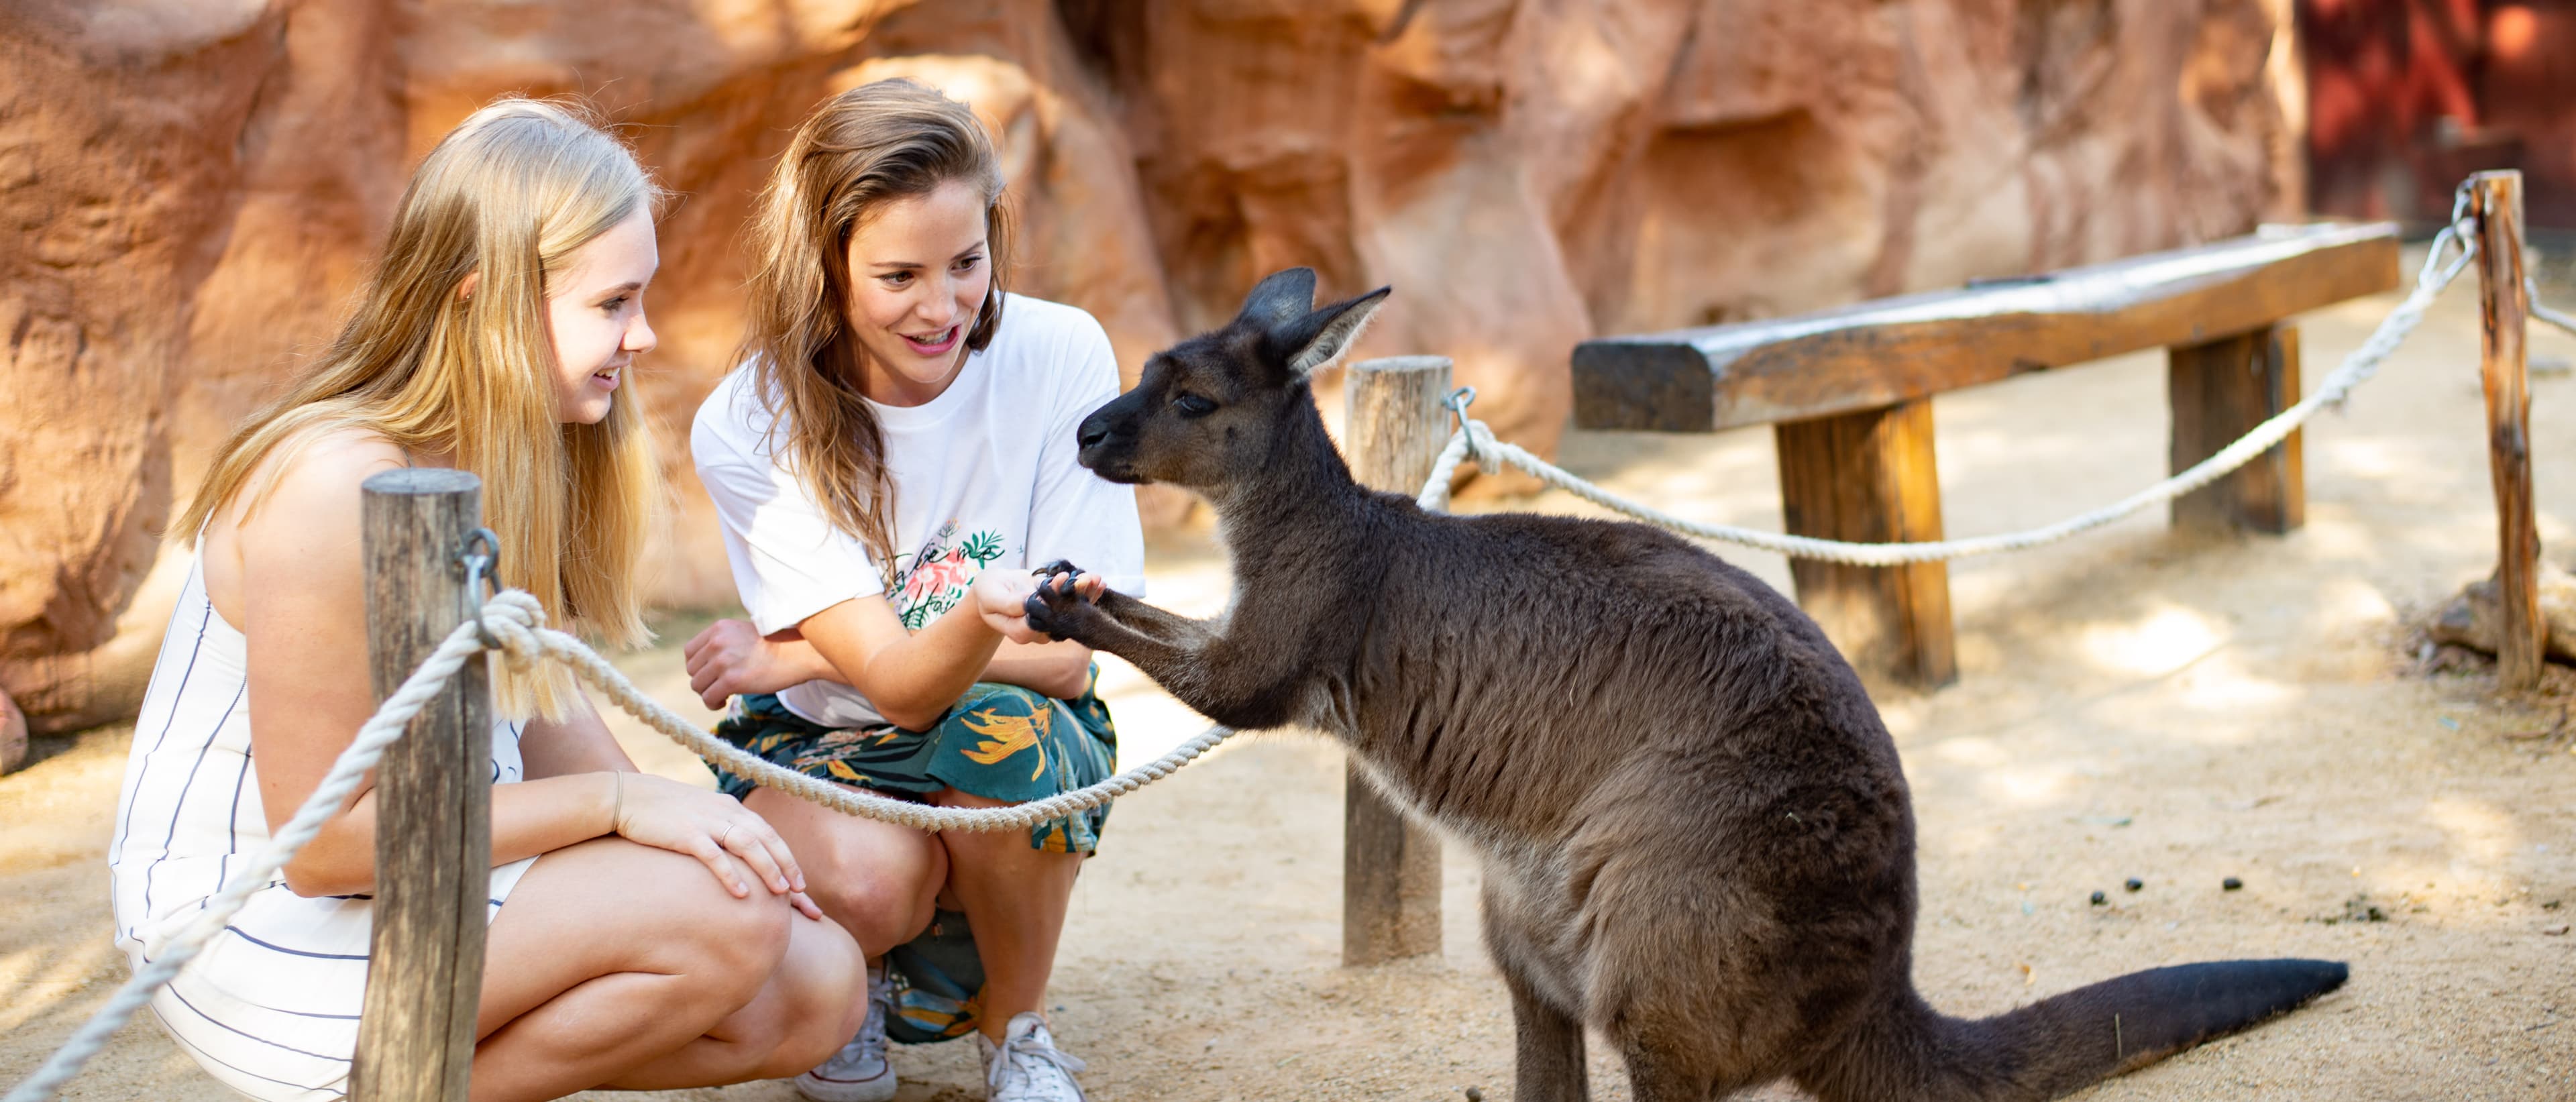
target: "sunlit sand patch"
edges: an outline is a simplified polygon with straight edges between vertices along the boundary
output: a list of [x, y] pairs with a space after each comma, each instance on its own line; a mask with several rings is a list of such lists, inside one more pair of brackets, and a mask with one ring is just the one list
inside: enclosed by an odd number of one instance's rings
[[2400, 453], [2413, 450], [2402, 443], [2370, 438], [2335, 438], [2308, 443], [2309, 463], [2339, 476], [2363, 479], [2397, 479], [2408, 475], [2422, 457]]
[[[2241, 661], [2223, 653], [2187, 671], [2176, 685], [2182, 702], [2189, 710], [2246, 718], [2293, 705], [2299, 697], [2298, 687], [2256, 673]], [[2201, 742], [2227, 744], [2241, 742], [2255, 734], [2257, 726], [2246, 722], [2179, 726], [2176, 733], [2189, 733]]]
[[2012, 756], [1991, 739], [1979, 737], [1960, 737], [1946, 740], [1931, 748], [1928, 753], [1948, 764], [1984, 769], [2005, 767], [2012, 762]]
[[2427, 803], [2423, 811], [2424, 820], [2445, 831], [2458, 854], [2486, 867], [2483, 871], [2491, 875], [2501, 874], [2503, 870], [2497, 867], [2519, 846], [2522, 837], [2508, 816], [2484, 802], [2455, 796], [2438, 796]]
[[1923, 751], [1939, 763], [1969, 771], [1970, 782], [1985, 799], [2024, 805], [2043, 803], [2063, 797], [2069, 788], [2083, 779], [2080, 771], [2059, 762], [2032, 762], [2011, 752], [1994, 739], [1973, 736], [1947, 739]]
[[41, 949], [28, 949], [0, 956], [0, 1006], [0, 1034], [15, 1030], [33, 1021], [40, 1012], [59, 1008], [62, 998], [100, 981], [102, 971], [113, 971], [106, 983], [121, 983], [125, 977], [121, 962], [110, 970], [111, 961], [120, 957], [103, 936], [93, 943], [78, 946], [58, 956]]
[[2171, 674], [2210, 654], [2227, 641], [2227, 626], [2204, 614], [2175, 605], [2163, 605], [2134, 622], [2090, 625], [2078, 632], [2077, 644], [2084, 653], [2098, 664], [2114, 670], [2146, 676]]
[[2378, 555], [2384, 535], [2351, 515], [2348, 511], [2327, 511], [2311, 508], [2299, 536], [2306, 552], [2319, 558], [2342, 561], [2369, 561]]
[[2070, 789], [2084, 779], [2077, 770], [2059, 764], [2045, 764], [1993, 770], [1981, 778], [1980, 789], [1992, 799], [2028, 806], [2053, 802], [2067, 795]]

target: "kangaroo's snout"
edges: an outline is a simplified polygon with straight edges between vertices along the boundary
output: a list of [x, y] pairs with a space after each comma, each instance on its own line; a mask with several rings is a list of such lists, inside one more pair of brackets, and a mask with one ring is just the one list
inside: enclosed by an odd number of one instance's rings
[[1077, 463], [1110, 481], [1131, 484], [1144, 480], [1133, 470], [1136, 433], [1133, 426], [1133, 412], [1140, 403], [1132, 391], [1102, 405], [1084, 418], [1077, 427]]

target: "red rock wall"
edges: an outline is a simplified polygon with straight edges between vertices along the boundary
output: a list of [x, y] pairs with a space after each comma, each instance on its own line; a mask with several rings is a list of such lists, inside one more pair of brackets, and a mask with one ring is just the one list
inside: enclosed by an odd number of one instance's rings
[[2351, 216], [2437, 222], [2448, 219], [2455, 187], [2469, 172], [2516, 168], [2524, 173], [2528, 224], [2561, 229], [2576, 227], [2576, 64], [2576, 3], [2569, 0], [2299, 0], [2296, 21], [2307, 41], [2306, 66], [2313, 108], [2307, 137], [2313, 172], [2312, 201], [2317, 209]]
[[[1399, 293], [1360, 353], [1444, 352], [1501, 433], [1548, 450], [1565, 424], [1568, 349], [1587, 335], [1765, 315], [2224, 236], [2289, 211], [2301, 186], [2284, 0], [1601, 0], [1577, 5], [1478, 0], [636, 0], [526, 5], [434, 0], [23, 0], [0, 11], [0, 450], [0, 682], [49, 730], [99, 720], [132, 705], [185, 556], [158, 552], [158, 530], [228, 427], [329, 334], [416, 156], [473, 106], [502, 91], [587, 93], [627, 123], [643, 157], [683, 199], [663, 221], [663, 271], [652, 306], [663, 343], [636, 389], [664, 426], [681, 505], [656, 593], [675, 604], [729, 600], [729, 582], [681, 443], [690, 411], [727, 365], [738, 326], [736, 232], [787, 129], [824, 94], [880, 75], [916, 74], [974, 102], [999, 134], [1026, 231], [1018, 287], [1092, 310], [1133, 372], [1153, 349], [1224, 318], [1261, 272], [1313, 264], [1333, 294], [1393, 283]], [[1188, 502], [1162, 494], [1147, 511], [1168, 524]]]

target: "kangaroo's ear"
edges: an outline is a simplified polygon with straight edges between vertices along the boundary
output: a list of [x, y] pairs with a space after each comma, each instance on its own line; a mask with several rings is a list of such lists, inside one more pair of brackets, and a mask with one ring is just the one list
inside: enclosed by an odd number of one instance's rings
[[1318, 309], [1272, 332], [1270, 346], [1292, 377], [1304, 377], [1333, 363], [1346, 353], [1391, 293], [1391, 287], [1384, 288]]
[[1313, 309], [1316, 274], [1311, 268], [1297, 267], [1276, 272], [1262, 280], [1248, 295], [1238, 315], [1238, 320], [1250, 321], [1257, 329], [1265, 332], [1275, 330], [1304, 316]]

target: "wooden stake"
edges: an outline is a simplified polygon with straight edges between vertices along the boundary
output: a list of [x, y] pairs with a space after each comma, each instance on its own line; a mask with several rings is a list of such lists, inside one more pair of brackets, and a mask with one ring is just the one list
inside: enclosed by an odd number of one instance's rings
[[[389, 750], [377, 770], [376, 878], [368, 976], [349, 1091], [354, 1102], [465, 1102], [484, 959], [491, 851], [489, 822], [490, 700], [487, 663], [471, 659]], [[481, 595], [468, 593], [460, 554], [465, 536], [480, 524], [480, 480], [470, 473], [439, 469], [406, 469], [375, 474], [363, 483], [363, 553], [366, 566], [371, 682], [380, 703], [469, 615]]]
[[[1939, 489], [1935, 470], [1931, 400], [1917, 399], [1885, 408], [1774, 426], [1787, 532], [1849, 542], [1922, 542], [1942, 539]], [[1865, 567], [1793, 557], [1790, 563], [1798, 600], [1855, 667], [1921, 689], [1951, 684], [1957, 676], [1945, 562], [1930, 562], [1891, 567]]]
[[2482, 172], [2471, 177], [2470, 212], [2476, 217], [2482, 334], [2482, 379], [2486, 402], [2491, 474], [2498, 510], [2501, 619], [2498, 652], [2499, 688], [2508, 691], [2525, 691], [2538, 686], [2545, 639], [2538, 601], [2538, 541], [2529, 450], [2529, 400], [2525, 354], [2525, 330], [2529, 310], [2523, 255], [2523, 195], [2519, 171]]
[[[1438, 836], [1408, 819], [1370, 784], [1354, 759], [1346, 771], [1345, 806], [1343, 965], [1362, 966], [1441, 951], [1440, 909], [1441, 871]], [[1345, 445], [1356, 480], [1372, 489], [1418, 494], [1454, 428], [1442, 403], [1451, 389], [1451, 361], [1445, 357], [1409, 356], [1353, 363], [1346, 391]]]
[[[2301, 389], [2298, 334], [2294, 325], [2278, 324], [2255, 331], [2168, 349], [2171, 421], [2170, 472], [2179, 473], [2218, 452], [2299, 400]], [[2207, 529], [2237, 529], [2282, 535], [2304, 524], [2302, 434], [2295, 432], [2233, 473], [2170, 503], [2174, 526]]]

